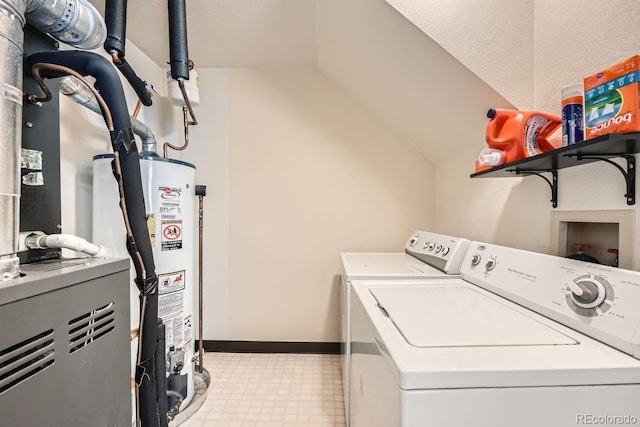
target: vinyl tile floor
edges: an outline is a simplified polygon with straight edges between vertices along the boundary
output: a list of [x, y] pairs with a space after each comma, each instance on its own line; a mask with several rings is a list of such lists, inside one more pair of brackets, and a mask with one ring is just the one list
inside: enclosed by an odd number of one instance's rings
[[255, 426], [266, 427], [320, 427], [336, 427], [345, 426], [345, 413], [344, 409], [340, 359], [339, 355], [293, 354], [213, 353], [205, 353], [204, 366], [210, 373], [211, 380], [206, 399], [200, 409], [181, 425], [181, 427], [251, 427]]

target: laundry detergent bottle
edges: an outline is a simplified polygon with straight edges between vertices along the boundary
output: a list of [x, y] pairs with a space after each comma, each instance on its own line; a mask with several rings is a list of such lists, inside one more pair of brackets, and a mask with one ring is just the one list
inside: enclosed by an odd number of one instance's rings
[[[541, 112], [495, 109], [491, 109], [487, 112], [487, 116], [490, 120], [486, 127], [486, 141], [490, 149], [497, 150], [503, 153], [502, 163], [508, 163], [539, 154], [556, 148], [549, 140], [550, 135], [562, 125], [561, 117]], [[496, 165], [485, 163], [476, 160], [476, 171], [484, 170]]]

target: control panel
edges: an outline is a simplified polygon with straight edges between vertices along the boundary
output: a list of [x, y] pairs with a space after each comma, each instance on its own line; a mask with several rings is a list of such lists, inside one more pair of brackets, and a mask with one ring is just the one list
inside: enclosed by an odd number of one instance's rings
[[458, 274], [467, 251], [470, 241], [465, 239], [429, 232], [417, 230], [410, 237], [405, 246], [405, 252], [417, 258], [426, 263], [437, 267], [450, 274]]
[[621, 269], [608, 266], [472, 241], [461, 270], [462, 277], [468, 281], [602, 341], [640, 358], [640, 333], [636, 333], [640, 322], [640, 272]]

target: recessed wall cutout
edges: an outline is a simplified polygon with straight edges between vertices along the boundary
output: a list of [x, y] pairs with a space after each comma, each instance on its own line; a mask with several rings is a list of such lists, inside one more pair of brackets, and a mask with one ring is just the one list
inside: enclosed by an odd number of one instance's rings
[[586, 260], [597, 261], [602, 264], [612, 265], [627, 269], [634, 269], [634, 263], [633, 259], [635, 240], [635, 212], [631, 210], [611, 210], [607, 211], [556, 211], [551, 213], [550, 253], [556, 255], [564, 257], [568, 256]]

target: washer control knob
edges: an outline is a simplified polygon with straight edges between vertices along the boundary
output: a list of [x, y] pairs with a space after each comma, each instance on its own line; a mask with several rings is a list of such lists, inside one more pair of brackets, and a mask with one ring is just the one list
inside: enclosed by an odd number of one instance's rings
[[430, 244], [431, 243], [427, 241], [427, 242], [424, 243], [423, 250], [427, 250], [427, 249]]
[[440, 253], [442, 249], [442, 245], [439, 245], [439, 244], [435, 246], [435, 253]]
[[486, 262], [485, 267], [487, 271], [489, 271], [494, 269], [496, 265], [496, 260], [493, 258], [491, 258]]
[[571, 298], [577, 306], [584, 308], [592, 308], [596, 307], [602, 303], [606, 296], [606, 291], [603, 284], [596, 280], [584, 278], [576, 281], [572, 281], [568, 283], [568, 286], [571, 291]]
[[409, 246], [413, 247], [417, 242], [418, 242], [419, 238], [418, 236], [412, 236], [409, 241]]
[[429, 243], [427, 250], [429, 251], [433, 251], [436, 246], [435, 243], [431, 242], [432, 243]]
[[443, 247], [442, 250], [442, 256], [446, 256], [449, 253], [450, 249], [449, 247]]
[[481, 259], [481, 256], [478, 254], [474, 254], [471, 259], [471, 264], [472, 266], [476, 266], [480, 263]]

